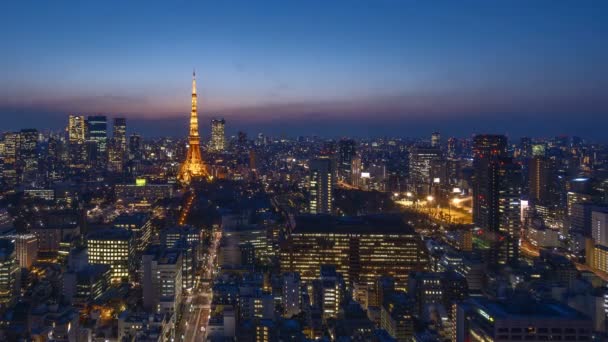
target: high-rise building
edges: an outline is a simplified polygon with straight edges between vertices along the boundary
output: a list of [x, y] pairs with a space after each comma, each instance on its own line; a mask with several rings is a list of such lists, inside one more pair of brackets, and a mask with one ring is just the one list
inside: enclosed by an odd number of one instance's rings
[[473, 219], [475, 224], [480, 228], [498, 230], [498, 216], [497, 199], [498, 194], [496, 174], [499, 163], [498, 159], [506, 157], [506, 149], [507, 141], [505, 136], [499, 135], [477, 135], [474, 139], [473, 153], [474, 159], [473, 163], [474, 169], [473, 196]]
[[213, 119], [211, 123], [211, 130], [212, 128], [211, 137], [211, 150], [218, 152], [221, 152], [225, 150], [225, 119]]
[[441, 136], [439, 132], [433, 132], [431, 136], [431, 146], [435, 148], [440, 148], [441, 144]]
[[608, 247], [608, 211], [605, 207], [603, 210], [592, 211], [591, 216], [591, 232], [592, 238], [596, 244], [601, 246]]
[[498, 262], [501, 263], [516, 262], [519, 257], [519, 244], [521, 225], [521, 210], [522, 178], [521, 167], [508, 160], [501, 163], [498, 173], [499, 180], [498, 189], [498, 199], [499, 225], [498, 230], [499, 234], [498, 241], [499, 239]]
[[535, 156], [529, 160], [528, 168], [529, 176], [528, 175], [529, 187], [529, 199], [537, 201], [539, 203], [543, 203], [547, 204], [554, 199], [553, 190], [554, 162], [550, 159], [543, 156]]
[[522, 188], [522, 182], [521, 167], [513, 163], [511, 158], [507, 158], [506, 147], [506, 137], [497, 135], [477, 135], [474, 140], [473, 218], [475, 225], [484, 231], [484, 237], [492, 245], [488, 255], [493, 263], [503, 264], [516, 261], [518, 257], [519, 233], [521, 221], [520, 199]]
[[152, 220], [148, 214], [144, 213], [134, 213], [132, 214], [122, 214], [115, 218], [113, 223], [115, 227], [126, 229], [132, 232], [136, 251], [141, 252], [146, 249], [150, 242], [153, 231]]
[[5, 239], [0, 239], [0, 307], [12, 303], [17, 297], [19, 286], [18, 287], [19, 273], [19, 265], [16, 258], [15, 244], [14, 244], [13, 240]]
[[441, 152], [437, 147], [421, 146], [416, 146], [411, 148], [410, 153], [409, 165], [410, 177], [410, 182], [424, 192], [425, 188], [428, 192], [428, 188], [432, 182], [431, 175], [431, 169], [434, 162], [441, 160]]
[[113, 133], [113, 139], [115, 143], [121, 151], [126, 152], [127, 150], [127, 139], [126, 135], [127, 127], [125, 118], [114, 118]]
[[414, 304], [412, 299], [403, 292], [396, 292], [384, 297], [383, 303], [380, 303], [381, 307], [381, 312], [380, 327], [386, 331], [395, 341], [407, 341], [411, 340], [414, 333], [414, 309], [413, 311]]
[[358, 188], [360, 185], [362, 168], [362, 164], [361, 157], [357, 155], [352, 159], [351, 174], [351, 179], [350, 184], [355, 187]]
[[428, 266], [428, 252], [421, 238], [412, 228], [397, 217], [382, 216], [340, 217], [326, 215], [307, 215], [297, 217], [294, 231], [281, 247], [281, 255], [280, 259], [282, 272], [298, 272], [303, 282], [308, 283], [320, 277], [320, 266], [325, 265], [335, 265], [337, 272], [343, 275], [347, 288], [354, 282], [364, 284], [371, 288], [375, 286], [378, 278], [383, 275], [394, 277], [397, 289], [405, 290], [408, 274], [412, 271], [425, 271]]
[[68, 122], [68, 129], [67, 127], [68, 135], [68, 139], [70, 143], [83, 143], [86, 139], [86, 121], [84, 116], [80, 115], [69, 115]]
[[97, 150], [98, 156], [104, 159], [107, 149], [107, 142], [108, 138], [107, 131], [107, 120], [106, 116], [88, 116], [87, 121], [87, 131], [88, 135], [87, 140], [95, 142]]
[[331, 318], [336, 318], [343, 303], [345, 286], [342, 276], [336, 272], [336, 267], [333, 265], [321, 265], [320, 270], [320, 278], [313, 281], [313, 305], [321, 310], [323, 322]]
[[112, 282], [124, 282], [128, 280], [134, 270], [135, 264], [135, 245], [132, 232], [126, 229], [120, 228], [112, 228], [110, 229], [100, 229], [93, 232], [87, 236], [88, 252], [88, 260], [89, 264], [101, 264], [110, 265], [112, 269]]
[[28, 269], [37, 261], [38, 253], [38, 240], [35, 234], [19, 234], [17, 235], [13, 235], [7, 236], [7, 239], [13, 240], [15, 245], [16, 258], [18, 262], [19, 267]]
[[448, 139], [447, 148], [447, 153], [449, 158], [456, 158], [460, 153], [459, 142], [457, 138], [452, 137]]
[[18, 153], [19, 159], [19, 170], [23, 173], [24, 179], [29, 179], [29, 176], [36, 173], [38, 166], [38, 155], [37, 150], [39, 134], [36, 129], [22, 129], [19, 134], [20, 137]]
[[310, 165], [309, 198], [309, 213], [314, 214], [331, 213], [333, 209], [333, 195], [335, 180], [335, 174], [333, 164], [333, 160], [329, 158], [319, 158], [311, 160]]
[[84, 116], [78, 115], [69, 115], [68, 120], [67, 135], [68, 133], [68, 157], [71, 167], [80, 168], [84, 168], [86, 163], [87, 155], [85, 146], [86, 134], [86, 121]]
[[178, 312], [178, 309], [181, 304], [182, 288], [182, 281], [181, 254], [175, 250], [169, 250], [156, 246], [151, 246], [144, 254], [142, 260], [142, 275], [143, 307], [148, 311], [160, 313], [169, 313]]
[[283, 274], [282, 298], [282, 302], [284, 309], [284, 317], [289, 318], [300, 313], [301, 309], [302, 300], [301, 287], [301, 282], [299, 274], [291, 272]]
[[532, 142], [530, 138], [528, 137], [522, 137], [520, 140], [520, 156], [525, 159], [525, 158], [529, 158], [532, 154]]
[[8, 132], [4, 134], [3, 140], [4, 146], [3, 161], [6, 166], [6, 164], [15, 165], [20, 147], [20, 134], [13, 132]]
[[113, 137], [108, 149], [108, 166], [109, 170], [116, 172], [120, 172], [123, 170], [127, 152], [126, 124], [126, 118], [114, 118]]
[[356, 155], [356, 142], [351, 139], [343, 139], [339, 141], [338, 150], [339, 148], [338, 165], [338, 175], [341, 181], [351, 182], [352, 166], [352, 162]]
[[129, 138], [129, 159], [132, 160], [141, 160], [143, 155], [142, 152], [142, 147], [141, 136], [137, 134], [132, 134]]
[[188, 184], [195, 179], [209, 179], [210, 177], [207, 167], [202, 160], [200, 148], [200, 140], [198, 122], [197, 104], [196, 83], [195, 75], [193, 72], [192, 89], [192, 95], [191, 106], [190, 123], [189, 136], [188, 140], [189, 144], [186, 158], [180, 167], [178, 178], [182, 184]]

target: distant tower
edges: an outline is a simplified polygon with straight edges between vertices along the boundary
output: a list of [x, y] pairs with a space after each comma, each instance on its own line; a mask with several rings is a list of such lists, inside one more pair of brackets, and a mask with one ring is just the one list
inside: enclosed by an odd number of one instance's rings
[[107, 116], [88, 116], [87, 120], [88, 134], [88, 140], [95, 141], [97, 145], [98, 152], [101, 156], [106, 153], [107, 145]]
[[113, 138], [117, 146], [121, 151], [126, 152], [127, 148], [126, 127], [126, 118], [114, 118], [114, 125]]
[[86, 160], [86, 151], [85, 147], [86, 131], [86, 121], [84, 116], [78, 115], [69, 115], [67, 128], [69, 152], [70, 166], [76, 168], [84, 168]]
[[211, 135], [211, 149], [217, 152], [221, 152], [225, 150], [225, 119], [217, 120], [219, 119], [213, 119], [211, 123], [212, 130]]
[[196, 85], [195, 74], [193, 71], [192, 90], [192, 103], [190, 119], [189, 139], [189, 144], [186, 159], [182, 164], [179, 171], [178, 178], [182, 184], [189, 184], [194, 179], [210, 178], [207, 168], [202, 159], [200, 149], [200, 140], [198, 124], [197, 103]]
[[112, 141], [110, 148], [108, 152], [109, 166], [108, 164], [109, 169], [116, 172], [120, 172], [123, 170], [127, 149], [126, 126], [126, 118], [114, 118], [113, 136]]
[[86, 126], [86, 122], [84, 116], [76, 115], [69, 115], [68, 130], [68, 139], [70, 143], [83, 143], [85, 139]]
[[353, 158], [355, 158], [356, 154], [356, 142], [351, 139], [341, 139], [339, 144], [338, 175], [341, 181], [351, 182], [352, 162]]
[[431, 136], [431, 146], [436, 148], [440, 147], [441, 140], [440, 133], [438, 132], [433, 132]]

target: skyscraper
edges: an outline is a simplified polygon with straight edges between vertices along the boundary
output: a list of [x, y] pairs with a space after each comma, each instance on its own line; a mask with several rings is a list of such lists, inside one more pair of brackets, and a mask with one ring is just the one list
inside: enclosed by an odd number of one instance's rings
[[333, 162], [330, 158], [318, 158], [311, 160], [310, 164], [309, 203], [309, 211], [311, 214], [332, 213], [333, 189], [335, 181]]
[[410, 182], [418, 188], [424, 193], [428, 190], [431, 183], [431, 168], [433, 163], [441, 159], [441, 152], [437, 147], [421, 146], [415, 146], [410, 151], [409, 167], [410, 173]]
[[114, 118], [113, 135], [113, 139], [119, 148], [125, 153], [127, 149], [126, 126], [126, 118]]
[[543, 156], [534, 156], [529, 162], [528, 166], [529, 176], [529, 198], [540, 203], [549, 203], [552, 199], [553, 179], [554, 170], [553, 164], [552, 160]]
[[15, 245], [12, 240], [4, 239], [0, 239], [0, 306], [6, 305], [16, 300], [18, 296], [18, 288], [19, 266], [16, 257]]
[[511, 158], [507, 157], [506, 146], [506, 137], [499, 135], [479, 135], [474, 138], [474, 152], [473, 217], [475, 225], [484, 231], [484, 237], [491, 245], [489, 256], [492, 263], [504, 264], [516, 261], [518, 257], [518, 247], [520, 223], [520, 200], [522, 188], [522, 175], [520, 166], [513, 163]]
[[87, 120], [88, 134], [88, 140], [93, 141], [97, 144], [97, 151], [99, 156], [103, 156], [106, 154], [108, 137], [107, 134], [107, 120], [106, 116], [88, 116]]
[[473, 194], [473, 221], [479, 227], [487, 229], [491, 227], [496, 230], [498, 229], [497, 186], [495, 175], [498, 166], [497, 161], [502, 157], [506, 157], [506, 137], [501, 135], [477, 135], [474, 139], [473, 153], [474, 159], [473, 163], [474, 171]]
[[108, 168], [112, 171], [119, 172], [123, 170], [123, 168], [127, 150], [126, 129], [126, 118], [114, 118], [113, 136], [112, 141], [109, 147], [108, 152]]
[[202, 160], [200, 148], [200, 140], [198, 122], [197, 104], [196, 83], [195, 74], [193, 71], [191, 109], [189, 135], [188, 141], [189, 141], [188, 149], [186, 158], [182, 164], [179, 171], [178, 178], [182, 184], [189, 184], [194, 179], [208, 179], [210, 176], [206, 166]]
[[134, 160], [140, 160], [142, 157], [142, 155], [141, 136], [137, 134], [132, 134], [129, 138], [129, 159]]
[[359, 187], [360, 186], [362, 165], [361, 158], [361, 157], [357, 155], [352, 159], [351, 172], [351, 182], [350, 184], [355, 187]]
[[85, 117], [80, 115], [69, 115], [68, 120], [68, 128], [67, 126], [69, 156], [70, 166], [77, 168], [84, 168], [86, 160], [86, 151], [85, 147], [86, 133], [86, 124]]
[[338, 168], [339, 176], [341, 180], [349, 182], [351, 181], [352, 163], [353, 158], [355, 158], [356, 154], [356, 142], [351, 139], [342, 139], [339, 143], [339, 151]]
[[433, 132], [431, 136], [431, 146], [435, 148], [439, 148], [441, 143], [441, 137], [439, 132]]
[[84, 143], [86, 136], [86, 124], [85, 117], [80, 115], [69, 115], [68, 122], [68, 139], [70, 143]]
[[8, 132], [4, 134], [3, 140], [4, 146], [3, 160], [4, 164], [15, 164], [16, 160], [17, 160], [20, 142], [20, 134], [13, 132]]
[[225, 150], [225, 119], [213, 119], [211, 123], [212, 132], [211, 133], [211, 149], [217, 152], [221, 152]]
[[22, 173], [23, 173], [24, 179], [28, 179], [35, 174], [38, 168], [38, 158], [37, 149], [39, 134], [36, 129], [22, 129], [19, 134], [20, 138], [19, 145], [19, 167]]
[[516, 262], [519, 257], [519, 243], [521, 224], [521, 212], [522, 174], [520, 166], [508, 159], [500, 162], [499, 173], [498, 195], [499, 237], [498, 263], [502, 263]]

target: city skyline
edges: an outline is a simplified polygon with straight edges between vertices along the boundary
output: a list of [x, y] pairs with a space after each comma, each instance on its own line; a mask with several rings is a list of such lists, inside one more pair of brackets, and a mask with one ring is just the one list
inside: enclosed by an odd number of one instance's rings
[[475, 133], [492, 132], [518, 136], [580, 135], [604, 142], [602, 127], [607, 121], [607, 68], [602, 62], [608, 54], [608, 48], [597, 38], [608, 31], [608, 25], [602, 18], [607, 5], [591, 1], [573, 8], [561, 2], [513, 3], [496, 6], [473, 1], [465, 4], [440, 6], [386, 1], [371, 5], [364, 2], [306, 3], [299, 6], [276, 3], [261, 9], [243, 2], [229, 5], [189, 4], [150, 6], [140, 12], [138, 5], [42, 4], [29, 10], [16, 3], [7, 6], [1, 35], [7, 43], [6, 53], [0, 56], [0, 70], [6, 79], [0, 86], [0, 115], [7, 118], [0, 129], [8, 130], [34, 126], [61, 129], [67, 114], [124, 116], [145, 136], [182, 136], [188, 130], [184, 118], [188, 116], [187, 78], [193, 66], [197, 69], [202, 100], [200, 114], [205, 139], [211, 118], [225, 117], [228, 131], [262, 132], [275, 135], [368, 136], [422, 136], [437, 129], [447, 136], [470, 136]]

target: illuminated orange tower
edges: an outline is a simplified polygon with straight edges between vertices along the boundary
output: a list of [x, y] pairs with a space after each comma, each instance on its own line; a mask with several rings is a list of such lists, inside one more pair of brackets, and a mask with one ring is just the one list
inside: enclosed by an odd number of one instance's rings
[[186, 158], [179, 169], [178, 180], [183, 184], [190, 184], [191, 181], [195, 179], [210, 179], [210, 176], [206, 166], [202, 160], [200, 148], [200, 139], [198, 125], [197, 103], [196, 84], [195, 74], [193, 71], [192, 90], [192, 104], [190, 118], [189, 140], [189, 145]]

